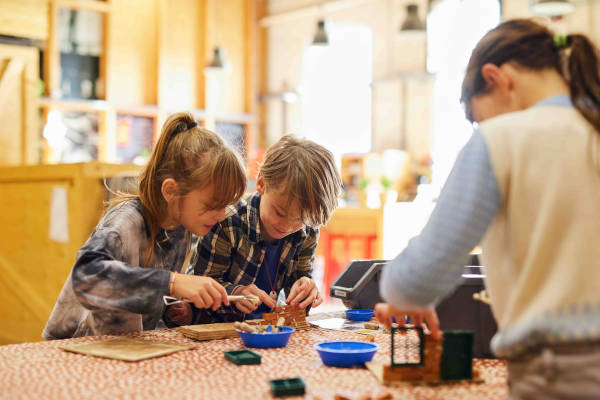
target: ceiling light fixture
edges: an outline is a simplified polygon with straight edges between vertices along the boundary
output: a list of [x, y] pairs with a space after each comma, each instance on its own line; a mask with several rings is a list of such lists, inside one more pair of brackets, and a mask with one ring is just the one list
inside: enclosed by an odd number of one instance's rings
[[418, 6], [415, 4], [410, 4], [406, 6], [406, 15], [405, 19], [401, 25], [400, 32], [421, 31], [425, 31], [426, 27], [425, 23], [419, 18], [418, 11]]
[[313, 40], [312, 45], [317, 46], [325, 46], [329, 45], [329, 38], [326, 29], [325, 19], [320, 19], [317, 24], [317, 30], [314, 36]]
[[538, 0], [531, 6], [531, 10], [534, 14], [543, 15], [550, 17], [559, 17], [568, 14], [572, 12], [574, 8], [573, 4], [566, 0]]
[[208, 69], [216, 70], [225, 69], [226, 66], [225, 49], [219, 46], [218, 46], [213, 49], [213, 54], [212, 58], [210, 62], [206, 67]]

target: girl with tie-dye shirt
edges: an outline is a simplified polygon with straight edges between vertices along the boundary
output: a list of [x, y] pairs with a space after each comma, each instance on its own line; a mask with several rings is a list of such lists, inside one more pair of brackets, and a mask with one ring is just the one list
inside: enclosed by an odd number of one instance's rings
[[196, 307], [217, 309], [222, 303], [229, 305], [225, 289], [212, 278], [179, 273], [190, 251], [192, 234], [202, 236], [225, 217], [225, 206], [239, 200], [245, 189], [246, 182], [244, 170], [239, 156], [216, 134], [198, 126], [191, 114], [181, 113], [172, 116], [166, 121], [149, 161], [141, 175], [137, 195], [122, 195], [101, 220], [86, 243], [79, 250], [74, 267], [63, 288], [42, 335], [45, 339], [58, 339], [90, 335], [126, 333], [160, 328], [163, 309], [163, 296], [168, 295], [189, 299]]

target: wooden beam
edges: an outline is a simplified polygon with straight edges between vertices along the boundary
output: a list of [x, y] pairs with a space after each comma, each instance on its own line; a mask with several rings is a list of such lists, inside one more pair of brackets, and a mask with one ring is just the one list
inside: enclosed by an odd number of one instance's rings
[[50, 108], [56, 110], [70, 111], [87, 112], [97, 112], [109, 109], [109, 106], [107, 102], [102, 100], [59, 100], [46, 97], [40, 100], [41, 107]]
[[156, 0], [156, 19], [155, 24], [157, 31], [157, 50], [156, 54], [157, 70], [157, 94], [156, 98], [159, 108], [164, 105], [165, 90], [163, 81], [165, 78], [165, 62], [164, 58], [166, 57], [166, 41], [165, 34], [167, 19], [166, 21], [167, 0]]
[[101, 16], [101, 27], [102, 31], [101, 36], [102, 39], [101, 52], [99, 63], [99, 78], [102, 83], [101, 86], [102, 90], [99, 92], [96, 87], [96, 96], [101, 99], [109, 99], [106, 92], [110, 89], [109, 80], [109, 74], [107, 74], [107, 65], [110, 65], [108, 60], [110, 55], [109, 47], [110, 29], [110, 13], [106, 13]]
[[[204, 65], [211, 59], [214, 47], [222, 43], [215, 43], [216, 39], [216, 20], [217, 16], [216, 9], [218, 0], [205, 0], [205, 15], [204, 24], [205, 28], [204, 35], [205, 50]], [[205, 127], [214, 131], [216, 122], [214, 116], [216, 104], [214, 100], [216, 91], [218, 87], [214, 71], [208, 71], [203, 69], [204, 85], [204, 97], [203, 102], [204, 106], [202, 107], [205, 111]]]
[[52, 97], [58, 97], [58, 90], [60, 86], [60, 56], [58, 48], [58, 7], [55, 1], [50, 1], [48, 5], [48, 26], [49, 30], [47, 44], [44, 55], [44, 71], [46, 90], [46, 95]]
[[350, 8], [361, 6], [370, 3], [372, 4], [374, 0], [333, 0], [318, 4], [297, 8], [292, 10], [266, 16], [260, 19], [260, 25], [266, 27], [289, 22], [301, 18], [315, 18], [323, 16]]
[[111, 5], [109, 1], [92, 1], [70, 0], [50, 0], [51, 2], [56, 4], [57, 6], [71, 9], [92, 11], [102, 13], [109, 13]]
[[[266, 93], [268, 90], [268, 29], [262, 25], [258, 28], [257, 35], [257, 49], [256, 47], [258, 61], [257, 74], [257, 89], [258, 93]], [[256, 125], [257, 133], [256, 137], [257, 147], [266, 147], [266, 132], [267, 110], [267, 104], [263, 103], [258, 103], [257, 108], [258, 125]], [[262, 0], [257, 3], [256, 16], [259, 20], [267, 15], [268, 5], [268, 0]]]
[[[244, 11], [246, 24], [245, 45], [245, 66], [244, 73], [245, 104], [244, 108], [246, 113], [257, 114], [258, 78], [258, 30], [257, 3], [254, 1], [246, 1]], [[245, 133], [244, 144], [245, 142], [246, 158], [257, 146], [257, 138], [258, 130], [256, 124], [249, 123], [245, 125]]]
[[38, 164], [40, 161], [40, 146], [38, 116], [39, 94], [38, 90], [39, 72], [39, 54], [37, 49], [31, 49], [29, 61], [25, 66], [22, 76], [22, 108], [23, 112], [22, 119], [22, 164]]
[[196, 72], [197, 76], [197, 96], [196, 107], [202, 109], [206, 108], [206, 90], [207, 86], [206, 81], [206, 76], [204, 73], [204, 69], [206, 62], [206, 55], [208, 52], [209, 44], [207, 40], [208, 39], [207, 30], [208, 9], [207, 0], [201, 0], [199, 10], [198, 21], [200, 21], [200, 28], [199, 33], [200, 37], [197, 38], [197, 54], [199, 55], [197, 68]]

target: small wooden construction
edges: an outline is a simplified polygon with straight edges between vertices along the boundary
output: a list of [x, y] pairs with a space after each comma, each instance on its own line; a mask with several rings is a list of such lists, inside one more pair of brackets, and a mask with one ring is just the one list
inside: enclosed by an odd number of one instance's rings
[[277, 325], [280, 317], [284, 318], [284, 322], [283, 325], [295, 328], [298, 331], [308, 330], [310, 327], [306, 320], [306, 313], [304, 309], [297, 308], [289, 305], [279, 306], [275, 307], [272, 313], [264, 313], [263, 316], [264, 324]]
[[[390, 364], [371, 362], [366, 363], [367, 367], [382, 384], [421, 383], [437, 384], [445, 381], [466, 380], [474, 380], [472, 365], [473, 345], [473, 331], [445, 331], [441, 339], [435, 339], [429, 335], [424, 335], [422, 327], [403, 327], [399, 328], [393, 327], [390, 334], [391, 342]], [[394, 335], [396, 331], [402, 336], [398, 342], [407, 352], [405, 360], [401, 362], [395, 358], [394, 354], [399, 345], [394, 343]], [[408, 334], [412, 331], [417, 331], [419, 339], [418, 346], [410, 345]], [[418, 348], [418, 358], [414, 353]]]

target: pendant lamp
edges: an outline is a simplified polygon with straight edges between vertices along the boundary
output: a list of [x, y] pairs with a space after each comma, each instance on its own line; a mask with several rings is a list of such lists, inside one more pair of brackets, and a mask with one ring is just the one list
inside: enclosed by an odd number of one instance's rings
[[425, 31], [426, 27], [425, 23], [419, 18], [418, 11], [418, 6], [415, 4], [410, 4], [406, 6], [406, 17], [402, 24], [401, 23], [400, 32], [415, 31]]
[[536, 0], [534, 4], [532, 5], [531, 10], [534, 14], [543, 15], [551, 17], [558, 17], [572, 12], [574, 8], [573, 4], [567, 0]]
[[314, 36], [313, 40], [312, 45], [317, 46], [325, 46], [329, 45], [329, 40], [324, 19], [320, 19], [317, 24], [317, 30]]

